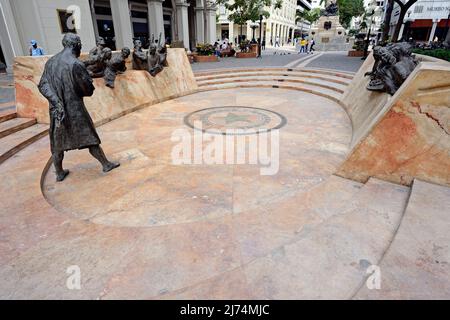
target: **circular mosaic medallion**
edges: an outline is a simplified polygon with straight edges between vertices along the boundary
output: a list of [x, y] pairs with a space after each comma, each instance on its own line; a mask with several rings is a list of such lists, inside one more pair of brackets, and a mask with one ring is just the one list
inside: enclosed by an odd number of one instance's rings
[[268, 110], [260, 108], [237, 106], [226, 106], [222, 107], [217, 107], [202, 109], [188, 114], [184, 119], [185, 124], [194, 129], [207, 133], [228, 135], [255, 134], [262, 132], [266, 132], [283, 127], [287, 122], [286, 118], [281, 114]]

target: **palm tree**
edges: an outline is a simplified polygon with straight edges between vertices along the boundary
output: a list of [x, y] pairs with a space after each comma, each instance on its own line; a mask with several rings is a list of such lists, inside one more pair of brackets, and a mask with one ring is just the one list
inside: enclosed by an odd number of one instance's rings
[[[296, 23], [301, 21], [301, 34], [303, 34], [303, 23], [304, 21], [308, 21], [311, 25], [319, 19], [320, 15], [320, 8], [315, 8], [309, 11], [305, 10], [302, 11], [298, 10], [296, 12]], [[325, 1], [327, 0], [323, 0], [321, 1]]]

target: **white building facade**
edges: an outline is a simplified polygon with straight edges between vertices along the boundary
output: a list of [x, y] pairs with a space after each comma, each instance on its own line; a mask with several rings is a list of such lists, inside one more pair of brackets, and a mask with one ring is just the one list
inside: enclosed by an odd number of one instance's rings
[[34, 38], [47, 54], [55, 54], [61, 50], [61, 40], [64, 33], [74, 32], [81, 36], [84, 52], [95, 46], [96, 38], [100, 36], [104, 37], [108, 46], [114, 49], [125, 47], [133, 48], [133, 39], [140, 39], [147, 43], [152, 36], [156, 39], [161, 38], [161, 42], [178, 43], [188, 49], [193, 49], [197, 43], [206, 42], [213, 43], [216, 35], [216, 8], [213, 3], [205, 0], [0, 0], [0, 60], [5, 62], [10, 72], [15, 56], [28, 55], [30, 42]]
[[[262, 36], [267, 45], [274, 44], [276, 37], [279, 37], [281, 44], [286, 44], [289, 39], [293, 39], [301, 28], [300, 24], [296, 24], [296, 10], [311, 10], [311, 0], [283, 0], [281, 9], [265, 8], [270, 14], [269, 18], [264, 18], [262, 26]], [[241, 39], [253, 40], [253, 29], [255, 34], [254, 38], [258, 41], [260, 32], [259, 21], [254, 22], [250, 21], [243, 25], [241, 34], [241, 27], [228, 20], [230, 12], [223, 6], [219, 6], [217, 10], [218, 18], [216, 33], [216, 40], [228, 39], [234, 43], [239, 43], [239, 35], [242, 35]], [[309, 28], [308, 23], [303, 26]]]
[[[378, 36], [380, 39], [383, 31], [382, 26], [384, 20], [385, 12], [386, 8], [385, 7], [387, 0], [364, 0], [364, 6], [366, 11], [374, 10], [374, 14], [366, 21], [367, 25], [370, 29], [371, 36], [372, 35]], [[354, 29], [366, 32], [369, 31], [366, 29], [360, 30], [361, 24], [363, 21], [363, 16], [362, 16], [352, 18], [350, 25], [350, 29]]]
[[[399, 39], [403, 37], [407, 39], [412, 38], [417, 41], [422, 42], [427, 42], [435, 40], [443, 41], [444, 40], [450, 25], [450, 0], [419, 0], [407, 11], [400, 30]], [[390, 29], [390, 37], [394, 32], [394, 30], [399, 18], [400, 10], [399, 6], [395, 3], [391, 18]]]

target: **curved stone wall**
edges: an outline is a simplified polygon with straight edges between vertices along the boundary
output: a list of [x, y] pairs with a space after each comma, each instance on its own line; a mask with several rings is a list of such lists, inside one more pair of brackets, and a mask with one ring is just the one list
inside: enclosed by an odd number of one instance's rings
[[[156, 77], [152, 77], [147, 71], [131, 70], [131, 63], [127, 63], [129, 69], [123, 74], [118, 76], [116, 80], [116, 86], [113, 90], [105, 86], [103, 78], [94, 79], [95, 91], [92, 97], [85, 98], [85, 103], [93, 120], [97, 124], [104, 123], [145, 106], [195, 92], [198, 88], [191, 68], [184, 49], [168, 49], [168, 66], [160, 73]], [[36, 118], [39, 123], [49, 123], [48, 102], [39, 92], [37, 87], [46, 62], [51, 56], [37, 57], [25, 57], [19, 57], [15, 58], [14, 70], [16, 93], [16, 102], [18, 117]]]
[[361, 182], [366, 182], [370, 177], [374, 177], [403, 185], [410, 185], [415, 177], [425, 181], [450, 186], [450, 63], [437, 61], [423, 57], [418, 57], [422, 61], [393, 96], [383, 93], [371, 92], [365, 89], [369, 79], [363, 76], [365, 72], [371, 70], [374, 59], [370, 56], [361, 68], [348, 88], [343, 98], [343, 103], [352, 121], [353, 128], [352, 149], [348, 157], [338, 171], [338, 175]]

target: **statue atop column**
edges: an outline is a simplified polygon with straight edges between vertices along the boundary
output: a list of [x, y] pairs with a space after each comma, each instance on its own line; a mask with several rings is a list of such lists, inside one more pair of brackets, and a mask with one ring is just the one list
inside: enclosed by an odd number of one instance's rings
[[321, 15], [324, 16], [334, 16], [338, 15], [338, 13], [339, 9], [336, 1], [332, 1], [327, 5], [326, 5], [325, 9], [321, 10]]
[[101, 142], [91, 118], [83, 102], [84, 96], [92, 96], [94, 91], [93, 81], [84, 64], [79, 59], [82, 47], [80, 37], [72, 33], [66, 33], [63, 38], [62, 42], [64, 49], [47, 61], [38, 87], [42, 95], [49, 101], [50, 121], [50, 143], [53, 163], [56, 170], [56, 181], [63, 181], [70, 172], [63, 169], [63, 160], [65, 151], [88, 148], [91, 155], [101, 163], [104, 173], [117, 168], [120, 164], [109, 161], [100, 146]]

